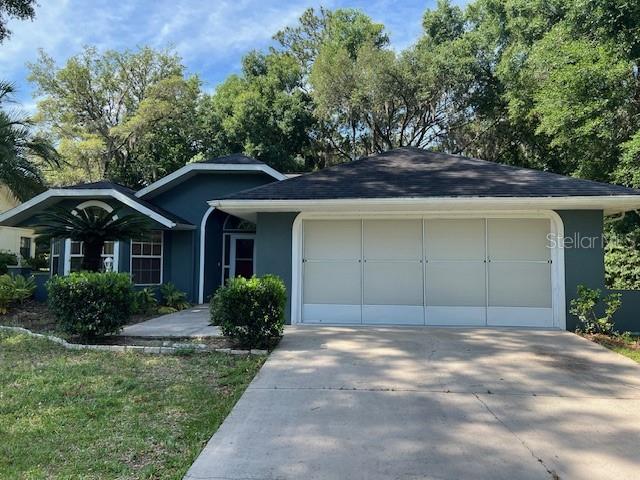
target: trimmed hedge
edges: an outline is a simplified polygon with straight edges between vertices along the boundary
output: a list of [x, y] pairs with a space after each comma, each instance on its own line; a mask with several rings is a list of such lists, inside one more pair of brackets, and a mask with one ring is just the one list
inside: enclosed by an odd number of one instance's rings
[[286, 301], [286, 287], [279, 277], [270, 274], [263, 277], [253, 277], [249, 279], [238, 277], [228, 280], [227, 284], [217, 290], [210, 305], [212, 324], [220, 326], [223, 334], [238, 341], [243, 347], [254, 348], [269, 347], [274, 339], [282, 335], [284, 324], [284, 316]]
[[66, 276], [55, 276], [47, 282], [49, 308], [56, 318], [60, 328], [67, 333], [85, 338], [93, 338], [119, 332], [121, 328], [131, 317], [135, 297], [133, 286], [129, 274], [112, 272], [101, 273], [83, 272], [76, 272]]

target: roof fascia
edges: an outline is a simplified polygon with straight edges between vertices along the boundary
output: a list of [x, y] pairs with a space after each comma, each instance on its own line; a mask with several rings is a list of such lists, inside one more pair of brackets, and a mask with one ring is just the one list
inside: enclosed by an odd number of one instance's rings
[[224, 210], [264, 212], [303, 211], [325, 211], [329, 210], [340, 211], [407, 211], [463, 209], [511, 209], [516, 208], [533, 210], [542, 208], [555, 210], [568, 209], [581, 209], [604, 210], [606, 214], [640, 209], [640, 195], [614, 195], [612, 196], [578, 196], [556, 197], [426, 197], [374, 199], [370, 198], [352, 199], [285, 200], [211, 200], [208, 205]]
[[124, 194], [114, 189], [51, 189], [0, 215], [0, 224], [26, 211], [51, 198], [113, 198], [166, 227], [171, 229], [177, 227], [187, 227], [176, 223], [143, 205]]

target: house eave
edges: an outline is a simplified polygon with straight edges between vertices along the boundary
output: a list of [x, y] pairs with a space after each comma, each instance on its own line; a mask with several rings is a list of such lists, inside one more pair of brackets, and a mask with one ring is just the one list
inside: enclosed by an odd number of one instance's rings
[[377, 198], [296, 200], [211, 200], [209, 205], [242, 218], [254, 218], [258, 212], [322, 212], [351, 213], [400, 213], [471, 210], [572, 210], [603, 210], [607, 215], [640, 209], [640, 195], [619, 195], [615, 196], [577, 196], [555, 197], [422, 197], [400, 198]]
[[68, 198], [77, 199], [99, 199], [112, 198], [148, 217], [165, 227], [169, 229], [190, 229], [195, 227], [191, 225], [185, 225], [176, 223], [171, 220], [139, 203], [121, 192], [114, 189], [61, 189], [50, 189], [20, 205], [12, 209], [0, 214], [0, 225], [9, 226], [15, 226], [30, 215], [30, 211], [37, 206], [46, 206], [52, 203], [56, 200]]

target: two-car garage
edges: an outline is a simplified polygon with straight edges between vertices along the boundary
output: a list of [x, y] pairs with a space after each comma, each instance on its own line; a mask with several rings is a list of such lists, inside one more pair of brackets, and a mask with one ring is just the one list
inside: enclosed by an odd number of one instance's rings
[[489, 216], [468, 218], [422, 217], [310, 218], [301, 221], [300, 284], [300, 321], [304, 323], [341, 324], [512, 326], [545, 327], [560, 326], [554, 314], [554, 289], [561, 288], [558, 273], [554, 270], [553, 223], [548, 217]]

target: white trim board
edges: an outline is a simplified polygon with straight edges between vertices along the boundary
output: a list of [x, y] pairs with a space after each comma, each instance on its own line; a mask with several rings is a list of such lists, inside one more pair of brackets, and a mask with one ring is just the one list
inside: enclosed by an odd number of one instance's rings
[[206, 252], [205, 248], [206, 236], [206, 224], [210, 215], [211, 215], [216, 208], [210, 206], [203, 216], [200, 226], [199, 271], [198, 301], [199, 305], [204, 303], [204, 286], [205, 264], [205, 258]]
[[274, 169], [265, 164], [222, 164], [200, 163], [191, 163], [162, 178], [157, 181], [138, 191], [135, 195], [138, 197], [143, 197], [164, 187], [167, 188], [184, 176], [198, 172], [225, 172], [230, 173], [239, 172], [248, 172], [252, 173], [261, 172], [266, 174], [277, 180], [285, 180], [287, 177]]
[[[383, 219], [420, 218], [425, 220], [437, 218], [545, 218], [550, 220], [551, 233], [555, 236], [564, 237], [564, 226], [561, 218], [556, 212], [549, 210], [530, 211], [522, 210], [506, 211], [502, 210], [494, 211], [479, 211], [429, 212], [421, 214], [380, 214], [300, 213], [293, 222], [292, 231], [292, 271], [291, 294], [291, 324], [301, 323], [304, 317], [308, 323], [321, 316], [323, 308], [331, 307], [332, 313], [336, 313], [335, 308], [340, 307], [346, 312], [340, 323], [363, 324], [361, 317], [357, 318], [356, 312], [343, 306], [316, 306], [310, 311], [303, 303], [302, 273], [303, 269], [303, 220], [324, 219], [328, 220], [353, 219]], [[532, 325], [565, 329], [566, 325], [564, 249], [557, 247], [551, 249], [552, 280], [551, 285], [552, 307], [548, 309], [515, 309], [507, 314], [514, 314], [518, 310], [530, 320]], [[429, 312], [440, 314], [432, 319], [437, 321], [439, 315], [443, 322], [456, 312], [449, 307], [438, 308], [426, 304], [426, 309], [436, 309]], [[472, 316], [477, 321], [487, 319], [483, 314], [486, 307], [481, 307], [478, 311], [464, 313]], [[425, 325], [435, 324], [426, 318]], [[348, 307], [361, 309], [360, 305]]]
[[89, 199], [93, 197], [104, 198], [112, 198], [148, 217], [154, 220], [165, 227], [172, 229], [176, 227], [185, 228], [192, 228], [192, 226], [178, 224], [132, 199], [126, 195], [114, 189], [51, 189], [0, 215], [0, 223], [3, 223], [32, 208], [41, 203], [53, 198], [85, 198]]
[[602, 210], [607, 214], [640, 209], [640, 195], [619, 195], [617, 196], [577, 196], [555, 197], [423, 197], [401, 198], [382, 198], [294, 200], [211, 200], [209, 204], [234, 215], [245, 218], [258, 212], [307, 212], [321, 213], [325, 212], [362, 213], [383, 213], [388, 212], [403, 213], [447, 212], [475, 210], [556, 210], [567, 209]]

